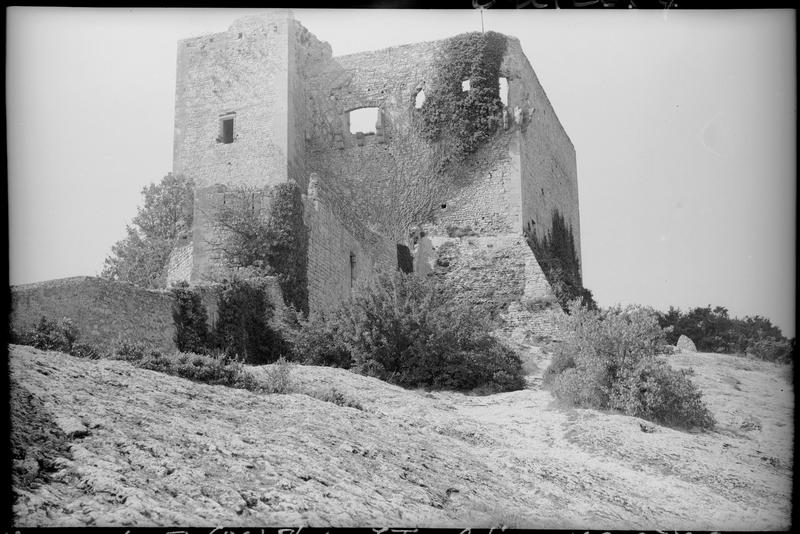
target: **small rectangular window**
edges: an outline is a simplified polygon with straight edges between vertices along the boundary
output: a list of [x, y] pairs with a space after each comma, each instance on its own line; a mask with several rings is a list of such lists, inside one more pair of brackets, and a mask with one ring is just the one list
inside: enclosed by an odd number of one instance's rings
[[509, 87], [507, 78], [501, 77], [499, 80], [499, 95], [502, 102], [503, 106], [508, 106], [508, 97]]
[[227, 144], [233, 143], [234, 139], [234, 122], [235, 114], [226, 114], [220, 118], [220, 133], [218, 141], [222, 143]]

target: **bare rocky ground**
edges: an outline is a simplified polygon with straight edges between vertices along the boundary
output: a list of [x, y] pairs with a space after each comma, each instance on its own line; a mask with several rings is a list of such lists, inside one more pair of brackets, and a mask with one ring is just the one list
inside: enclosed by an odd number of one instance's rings
[[670, 356], [675, 367], [690, 367], [720, 425], [711, 433], [692, 433], [670, 429], [618, 414], [559, 407], [539, 385], [548, 360], [533, 348], [528, 355], [533, 370], [527, 390], [481, 397], [449, 392], [410, 391], [339, 369], [293, 366], [291, 372], [298, 391], [333, 387], [347, 399], [357, 400], [363, 409], [341, 406], [302, 394], [263, 394], [197, 383], [109, 360], [88, 361], [28, 347], [10, 346], [12, 416], [17, 498], [14, 505], [17, 526], [235, 526], [441, 526], [692, 530], [789, 530], [791, 518], [794, 395], [784, 367], [730, 356], [697, 353]]

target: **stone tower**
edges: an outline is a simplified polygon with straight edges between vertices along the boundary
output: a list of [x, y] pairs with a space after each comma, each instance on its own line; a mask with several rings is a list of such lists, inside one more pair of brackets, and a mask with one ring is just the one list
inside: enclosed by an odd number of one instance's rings
[[[199, 280], [212, 275], [217, 260], [208, 244], [209, 218], [230, 188], [246, 186], [267, 189], [280, 182], [295, 181], [305, 194], [304, 217], [310, 232], [308, 248], [308, 291], [311, 310], [331, 307], [349, 295], [355, 279], [367, 277], [376, 269], [397, 269], [398, 245], [415, 246], [408, 238], [411, 227], [424, 227], [428, 258], [416, 258], [415, 264], [428, 264], [434, 274], [464, 287], [463, 298], [493, 308], [507, 309], [510, 303], [552, 296], [552, 290], [523, 235], [527, 230], [543, 238], [551, 229], [554, 219], [561, 217], [574, 238], [575, 256], [580, 260], [580, 229], [575, 152], [517, 39], [507, 36], [498, 83], [506, 89], [502, 126], [496, 135], [467, 158], [456, 174], [443, 180], [433, 172], [436, 146], [412, 135], [412, 127], [447, 41], [420, 43], [337, 57], [285, 10], [273, 10], [237, 21], [225, 32], [180, 41], [178, 49], [174, 155], [174, 172], [194, 178], [196, 187], [193, 241], [183, 250], [187, 263], [177, 277]], [[355, 123], [362, 114], [369, 116], [366, 128]]]

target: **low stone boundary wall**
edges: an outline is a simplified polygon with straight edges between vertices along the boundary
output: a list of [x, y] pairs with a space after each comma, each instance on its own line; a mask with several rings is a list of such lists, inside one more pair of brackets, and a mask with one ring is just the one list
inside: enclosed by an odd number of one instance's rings
[[165, 350], [174, 349], [172, 311], [173, 297], [169, 291], [157, 291], [140, 288], [128, 283], [87, 276], [67, 278], [11, 287], [11, 327], [16, 331], [31, 329], [43, 315], [51, 320], [58, 320], [64, 317], [72, 318], [79, 330], [79, 341], [102, 347], [110, 347], [119, 336], [141, 341]]
[[[67, 316], [74, 321], [79, 331], [78, 341], [109, 349], [120, 337], [142, 342], [165, 351], [175, 350], [174, 336], [175, 330], [172, 315], [174, 296], [170, 290], [150, 290], [141, 288], [129, 283], [94, 277], [83, 276], [48, 281], [24, 285], [11, 286], [11, 304], [10, 327], [17, 332], [32, 329], [42, 316], [55, 322]], [[208, 311], [209, 326], [216, 322], [218, 297], [222, 286], [211, 284], [196, 286]], [[267, 282], [267, 297], [278, 312], [284, 305], [277, 280], [270, 278]]]

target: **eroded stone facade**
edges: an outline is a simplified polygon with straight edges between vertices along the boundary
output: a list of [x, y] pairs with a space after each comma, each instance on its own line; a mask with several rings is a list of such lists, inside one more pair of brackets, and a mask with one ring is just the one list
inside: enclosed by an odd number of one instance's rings
[[[408, 231], [424, 225], [435, 250], [443, 245], [449, 260], [430, 263], [434, 274], [464, 286], [464, 298], [508, 308], [508, 303], [547, 298], [553, 294], [522, 233], [530, 227], [542, 237], [548, 230], [556, 209], [573, 229], [580, 259], [580, 229], [575, 151], [517, 40], [509, 36], [500, 75], [508, 80], [508, 98], [501, 131], [460, 165], [457, 175], [443, 176], [435, 172], [439, 149], [412, 132], [417, 94], [431, 84], [437, 58], [445, 41], [413, 44], [335, 58], [329, 45], [312, 36], [287, 10], [273, 10], [235, 22], [226, 32], [184, 40], [179, 43], [175, 128], [174, 171], [193, 178], [197, 184], [193, 236], [191, 251], [190, 280], [212, 279], [217, 258], [211, 249], [212, 221], [218, 192], [241, 186], [267, 189], [279, 183], [294, 180], [306, 194], [304, 220], [309, 229], [308, 270], [310, 310], [331, 308], [348, 296], [355, 281], [379, 270], [397, 268], [397, 244], [413, 247]], [[351, 133], [349, 112], [361, 108], [378, 108], [373, 134]], [[174, 259], [185, 277], [187, 268], [178, 252]], [[452, 237], [460, 232], [472, 237]]]

